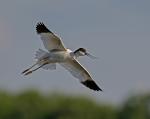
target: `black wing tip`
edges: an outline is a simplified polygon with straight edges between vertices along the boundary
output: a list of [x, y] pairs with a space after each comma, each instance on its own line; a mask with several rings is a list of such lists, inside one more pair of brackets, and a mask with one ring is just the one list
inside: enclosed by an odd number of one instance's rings
[[97, 84], [92, 80], [87, 80], [83, 82], [80, 82], [87, 87], [95, 91], [104, 91], [100, 88], [99, 88]]
[[44, 24], [43, 22], [38, 22], [36, 26], [36, 30], [37, 34], [44, 33], [49, 33], [47, 32], [52, 33]]

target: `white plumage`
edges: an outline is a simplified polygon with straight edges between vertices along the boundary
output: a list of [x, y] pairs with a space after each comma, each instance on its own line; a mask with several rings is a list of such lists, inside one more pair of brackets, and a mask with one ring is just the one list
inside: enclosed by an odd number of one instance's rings
[[[87, 51], [83, 48], [80, 48], [74, 52], [68, 49], [67, 50], [58, 36], [57, 36], [53, 33], [42, 23], [38, 23], [36, 27], [37, 32], [40, 36], [43, 43], [48, 52], [44, 51], [45, 50], [40, 49], [36, 52], [35, 57], [37, 60], [37, 62], [29, 68], [22, 72], [25, 75], [27, 75], [39, 69], [40, 68], [54, 70], [56, 69], [56, 63], [61, 65], [63, 67], [68, 71], [84, 85], [91, 89], [98, 91], [102, 91], [94, 81], [87, 70], [77, 61], [77, 58], [81, 56], [85, 56], [86, 55], [94, 58], [93, 56], [86, 52]], [[31, 69], [36, 66], [38, 66], [38, 67], [32, 70]]]
[[[41, 60], [45, 57], [49, 56], [49, 53], [41, 49], [40, 48], [37, 52], [36, 50], [35, 59], [37, 59], [37, 62], [40, 62], [38, 64], [39, 66], [42, 65], [42, 62], [39, 61]], [[50, 63], [45, 65], [41, 68], [48, 70], [55, 70], [56, 68], [56, 63]]]

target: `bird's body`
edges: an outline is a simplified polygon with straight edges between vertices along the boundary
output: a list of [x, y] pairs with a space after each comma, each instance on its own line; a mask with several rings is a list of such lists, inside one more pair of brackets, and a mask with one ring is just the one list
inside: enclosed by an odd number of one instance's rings
[[[36, 56], [37, 62], [32, 66], [24, 71], [22, 72], [26, 75], [27, 75], [40, 68], [54, 70], [56, 69], [56, 64], [59, 64], [67, 70], [76, 78], [80, 80], [80, 82], [91, 89], [98, 91], [100, 90], [102, 91], [93, 80], [89, 73], [77, 60], [78, 57], [87, 55], [91, 57], [94, 57], [87, 53], [85, 49], [81, 48], [80, 48], [74, 52], [69, 49], [65, 48], [65, 47], [59, 37], [58, 37], [53, 33], [42, 23], [38, 23], [36, 28], [37, 32], [41, 37], [41, 41], [42, 40], [45, 47], [48, 51], [48, 52], [45, 51], [40, 49], [36, 52]], [[37, 69], [30, 70], [36, 65], [40, 66], [36, 68]]]
[[48, 58], [50, 61], [54, 61], [58, 63], [63, 62], [64, 62], [68, 59], [72, 58], [72, 57], [69, 52], [65, 51], [52, 51], [54, 52], [50, 52], [48, 56]]

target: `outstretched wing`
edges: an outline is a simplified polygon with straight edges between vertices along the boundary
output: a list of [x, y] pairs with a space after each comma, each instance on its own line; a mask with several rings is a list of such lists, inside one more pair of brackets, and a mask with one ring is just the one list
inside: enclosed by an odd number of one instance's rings
[[60, 65], [70, 72], [75, 78], [79, 79], [82, 84], [91, 89], [97, 91], [101, 91], [103, 90], [98, 87], [98, 86], [91, 77], [90, 75], [78, 61], [74, 59], [75, 60], [69, 59], [68, 61], [64, 63], [60, 63]]
[[66, 50], [66, 49], [63, 44], [59, 37], [58, 37], [47, 28], [43, 23], [39, 22], [36, 27], [37, 34], [39, 34], [41, 38], [41, 40], [42, 40], [45, 47], [48, 51], [50, 51], [54, 49], [61, 50]]

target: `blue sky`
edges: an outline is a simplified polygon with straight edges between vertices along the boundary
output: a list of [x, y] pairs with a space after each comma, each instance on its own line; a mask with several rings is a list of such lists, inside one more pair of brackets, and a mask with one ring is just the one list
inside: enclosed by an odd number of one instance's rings
[[[0, 67], [0, 88], [6, 90], [16, 92], [28, 89], [35, 88], [43, 92], [51, 92], [55, 91], [72, 94], [77, 94], [93, 97], [99, 101], [109, 101], [115, 103], [123, 101], [126, 96], [131, 95], [135, 93], [146, 92], [150, 90], [150, 57], [149, 53], [150, 49], [149, 45], [150, 43], [150, 1], [148, 0], [104, 0], [42, 0], [15, 0], [11, 1], [7, 0], [0, 0], [0, 54], [1, 58]], [[56, 71], [48, 71], [40, 70], [27, 77], [22, 76], [20, 73], [34, 62], [34, 55], [36, 50], [40, 48], [44, 49], [43, 45], [35, 31], [36, 23], [40, 21], [45, 23], [49, 29], [60, 36], [66, 47], [74, 50], [80, 47], [88, 48], [88, 51], [99, 57], [99, 60], [94, 60], [84, 57], [80, 59], [80, 61], [92, 75], [93, 79], [99, 84], [104, 91], [101, 93], [92, 91], [84, 87], [73, 77], [61, 67], [59, 65]]]

